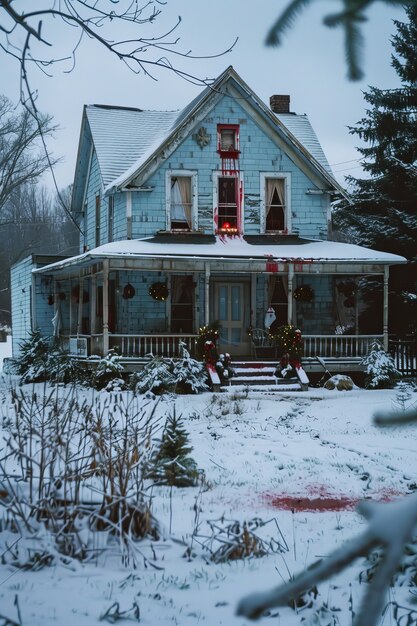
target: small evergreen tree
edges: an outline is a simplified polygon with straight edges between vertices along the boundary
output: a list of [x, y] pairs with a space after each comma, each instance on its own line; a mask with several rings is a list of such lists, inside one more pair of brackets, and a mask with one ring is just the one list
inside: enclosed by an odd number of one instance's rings
[[172, 414], [167, 417], [159, 447], [152, 459], [152, 463], [147, 476], [159, 484], [173, 486], [181, 487], [196, 486], [199, 474], [196, 462], [189, 455], [193, 449], [189, 444], [189, 436], [183, 425], [182, 416], [177, 417], [175, 405], [174, 405]]
[[184, 342], [180, 342], [180, 359], [174, 362], [174, 366], [172, 375], [175, 381], [175, 391], [181, 393], [197, 393], [209, 390], [208, 389], [206, 371], [203, 364], [197, 361], [191, 357]]
[[365, 384], [367, 388], [375, 389], [392, 388], [395, 386], [396, 382], [401, 375], [396, 368], [393, 358], [383, 350], [382, 346], [375, 340], [371, 345], [370, 353], [363, 359], [363, 364], [365, 367]]
[[[417, 5], [406, 7], [409, 23], [395, 21], [397, 32], [391, 40], [396, 54], [392, 56], [392, 64], [401, 81], [401, 88], [381, 89], [372, 86], [364, 96], [369, 106], [365, 117], [350, 129], [351, 134], [357, 135], [367, 145], [357, 148], [363, 157], [362, 166], [370, 177], [362, 179], [347, 178], [353, 189], [349, 203], [342, 201], [334, 210], [334, 224], [337, 230], [351, 241], [383, 251], [402, 255], [408, 259], [408, 265], [394, 266], [390, 273], [390, 327], [398, 334], [416, 331], [417, 307], [417, 215], [416, 211], [417, 179]], [[376, 301], [371, 310], [377, 311]], [[371, 293], [371, 304], [375, 295]], [[364, 329], [372, 332], [376, 329]]]
[[115, 350], [110, 350], [105, 357], [101, 358], [99, 361], [93, 376], [93, 385], [98, 389], [105, 389], [109, 391], [125, 389], [125, 384], [122, 376], [123, 370], [123, 366], [120, 362], [120, 358]]
[[47, 367], [48, 359], [48, 355], [50, 348], [49, 340], [41, 335], [40, 330], [36, 330], [29, 333], [29, 338], [20, 345], [20, 356], [16, 368], [17, 373], [21, 376], [21, 383], [41, 382], [46, 380], [48, 376]]
[[148, 362], [140, 372], [132, 376], [131, 382], [135, 390], [139, 393], [146, 393], [147, 391], [151, 391], [156, 394], [161, 394], [171, 389], [174, 383], [174, 379], [172, 373], [172, 361], [173, 360], [161, 357], [154, 357]]

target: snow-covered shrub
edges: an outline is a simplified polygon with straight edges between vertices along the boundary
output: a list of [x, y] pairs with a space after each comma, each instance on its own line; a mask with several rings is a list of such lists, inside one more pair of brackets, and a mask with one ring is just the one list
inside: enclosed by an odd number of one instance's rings
[[196, 463], [193, 458], [189, 456], [193, 448], [189, 444], [189, 436], [183, 425], [181, 415], [176, 417], [176, 410], [174, 405], [172, 414], [167, 416], [160, 444], [153, 456], [146, 476], [152, 479], [158, 484], [182, 487], [194, 486], [198, 483], [199, 473]]
[[[275, 518], [265, 522], [260, 517], [241, 522], [237, 520], [228, 520], [223, 517], [217, 520], [206, 520], [210, 530], [208, 535], [196, 534], [195, 539], [210, 555], [210, 559], [216, 563], [222, 563], [234, 560], [262, 557], [271, 553], [281, 553], [288, 552], [288, 546]], [[278, 537], [261, 538], [260, 529], [273, 523], [274, 532]]]
[[185, 343], [180, 342], [180, 359], [173, 361], [173, 368], [172, 375], [174, 382], [174, 391], [178, 393], [200, 393], [208, 390], [207, 377], [206, 369], [202, 363], [192, 358], [187, 349]]
[[195, 394], [208, 390], [207, 379], [207, 374], [203, 364], [197, 361], [191, 357], [184, 343], [180, 342], [180, 359], [175, 359], [160, 357], [154, 357], [147, 363], [141, 371], [136, 373], [130, 377], [130, 387], [140, 393], [145, 393], [149, 391], [158, 394], [169, 392], [180, 393], [191, 393]]
[[395, 397], [393, 401], [393, 408], [397, 411], [404, 412], [415, 406], [416, 402], [413, 402], [414, 388], [410, 382], [406, 381], [399, 381], [395, 387], [396, 393]]
[[[118, 549], [124, 563], [136, 563], [142, 556], [136, 543], [138, 539], [148, 536], [157, 538], [159, 534], [158, 525], [152, 514], [150, 500], [143, 492], [144, 467], [148, 465], [152, 450], [149, 442], [158, 427], [158, 420], [155, 416], [156, 403], [135, 399], [124, 401], [122, 396], [97, 396], [94, 403], [80, 399], [75, 386], [71, 393], [60, 394], [54, 391], [45, 397], [38, 393], [28, 393], [26, 389], [12, 390], [12, 403], [7, 407], [8, 415], [3, 421], [6, 429], [0, 467], [0, 523], [10, 536], [1, 539], [14, 546], [14, 550], [7, 550], [6, 561], [18, 567], [39, 567], [61, 561], [67, 564], [74, 559], [82, 560], [95, 557], [110, 542]], [[15, 533], [23, 535], [24, 539], [16, 541]]]
[[159, 395], [171, 390], [174, 383], [174, 379], [172, 375], [173, 364], [171, 359], [156, 356], [152, 358], [144, 367], [141, 371], [137, 372], [130, 377], [130, 387], [137, 392], [141, 394], [148, 392], [152, 392]]
[[98, 362], [92, 378], [93, 386], [98, 389], [104, 389], [108, 391], [115, 391], [125, 389], [126, 385], [122, 377], [123, 370], [123, 366], [120, 362], [120, 358], [115, 350], [110, 350], [105, 357], [102, 357]]
[[377, 341], [372, 342], [369, 354], [363, 359], [362, 363], [365, 367], [365, 384], [367, 388], [375, 389], [392, 388], [395, 386], [396, 382], [401, 375], [396, 368], [393, 358], [383, 350], [381, 344]]
[[21, 383], [41, 382], [47, 380], [48, 374], [47, 368], [48, 356], [50, 345], [49, 339], [42, 336], [39, 330], [35, 330], [29, 334], [29, 338], [20, 345], [20, 356], [16, 366], [16, 370], [21, 379]]

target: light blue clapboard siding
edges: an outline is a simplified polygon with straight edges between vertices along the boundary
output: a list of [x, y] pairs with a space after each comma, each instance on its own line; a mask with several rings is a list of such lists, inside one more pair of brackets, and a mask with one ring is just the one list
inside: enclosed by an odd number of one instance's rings
[[32, 329], [31, 316], [32, 284], [32, 257], [29, 256], [11, 268], [11, 300], [13, 325], [12, 348], [14, 357], [18, 357], [20, 349], [20, 345], [29, 335]]

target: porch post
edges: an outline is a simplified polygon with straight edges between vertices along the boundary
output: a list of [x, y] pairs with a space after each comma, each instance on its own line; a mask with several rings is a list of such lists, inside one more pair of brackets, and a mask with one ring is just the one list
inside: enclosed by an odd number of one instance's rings
[[251, 275], [251, 289], [250, 320], [250, 324], [253, 329], [256, 325], [256, 293], [257, 275], [252, 272]]
[[207, 325], [209, 324], [209, 312], [210, 314], [209, 297], [210, 275], [210, 264], [206, 262], [205, 267], [205, 309], [204, 324]]
[[91, 298], [90, 303], [91, 301], [90, 310], [90, 334], [93, 335], [96, 333], [96, 295], [97, 297], [96, 290], [96, 273], [91, 278]]
[[109, 273], [109, 260], [105, 259], [103, 262], [103, 356], [105, 356], [109, 349], [109, 332], [108, 321], [109, 317], [108, 312], [108, 305]]
[[384, 277], [383, 300], [383, 346], [385, 351], [388, 351], [388, 338], [389, 340], [388, 333], [388, 293], [389, 271], [389, 266], [385, 264], [384, 269]]
[[288, 311], [287, 318], [288, 324], [292, 324], [293, 314], [293, 293], [294, 271], [294, 267], [292, 263], [288, 263]]
[[77, 327], [77, 337], [78, 337], [82, 330], [82, 319], [83, 297], [83, 277], [80, 276], [79, 288], [78, 301], [78, 306]]

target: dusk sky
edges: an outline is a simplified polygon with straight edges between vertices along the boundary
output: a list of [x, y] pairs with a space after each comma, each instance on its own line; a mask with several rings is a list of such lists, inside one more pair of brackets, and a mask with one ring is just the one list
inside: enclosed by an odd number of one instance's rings
[[[231, 52], [218, 58], [189, 60], [171, 56], [171, 61], [183, 70], [201, 78], [215, 77], [231, 64], [264, 102], [268, 103], [271, 94], [290, 94], [292, 112], [307, 113], [337, 178], [343, 185], [345, 174], [361, 175], [356, 148], [359, 139], [349, 135], [347, 126], [355, 124], [365, 113], [364, 93], [370, 84], [383, 88], [398, 86], [399, 80], [390, 65], [391, 46], [390, 37], [396, 31], [392, 19], [406, 20], [405, 11], [378, 2], [368, 13], [369, 21], [364, 25], [365, 44], [363, 59], [365, 79], [355, 83], [347, 81], [342, 30], [325, 28], [321, 22], [323, 15], [342, 6], [333, 0], [313, 2], [299, 17], [279, 48], [265, 48], [264, 41], [268, 28], [289, 0], [259, 0], [255, 3], [244, 0], [212, 0], [208, 2], [184, 0], [168, 0], [167, 5], [161, 5], [162, 14], [153, 24], [140, 27], [139, 36], [156, 36], [174, 24], [178, 15], [182, 16], [182, 23], [170, 40], [181, 38], [174, 50], [185, 51], [191, 50], [194, 55], [216, 54], [228, 48], [237, 36], [238, 41]], [[83, 104], [96, 103], [129, 106], [147, 109], [180, 109], [203, 89], [178, 78], [170, 70], [154, 69], [155, 81], [141, 74], [137, 75], [96, 43], [85, 39], [78, 48], [75, 68], [69, 73], [72, 66], [70, 60], [54, 67], [52, 79], [32, 68], [32, 86], [38, 90], [38, 108], [52, 115], [59, 128], [49, 146], [55, 156], [63, 157], [56, 169], [59, 188], [72, 183]], [[70, 53], [76, 38], [75, 28], [65, 27], [54, 20], [43, 24], [43, 35], [54, 44], [54, 57]], [[2, 54], [0, 75], [1, 91], [15, 103], [19, 97], [19, 74], [17, 61]], [[114, 39], [131, 37], [133, 33], [119, 30], [112, 34]], [[30, 8], [44, 4], [33, 0]]]

